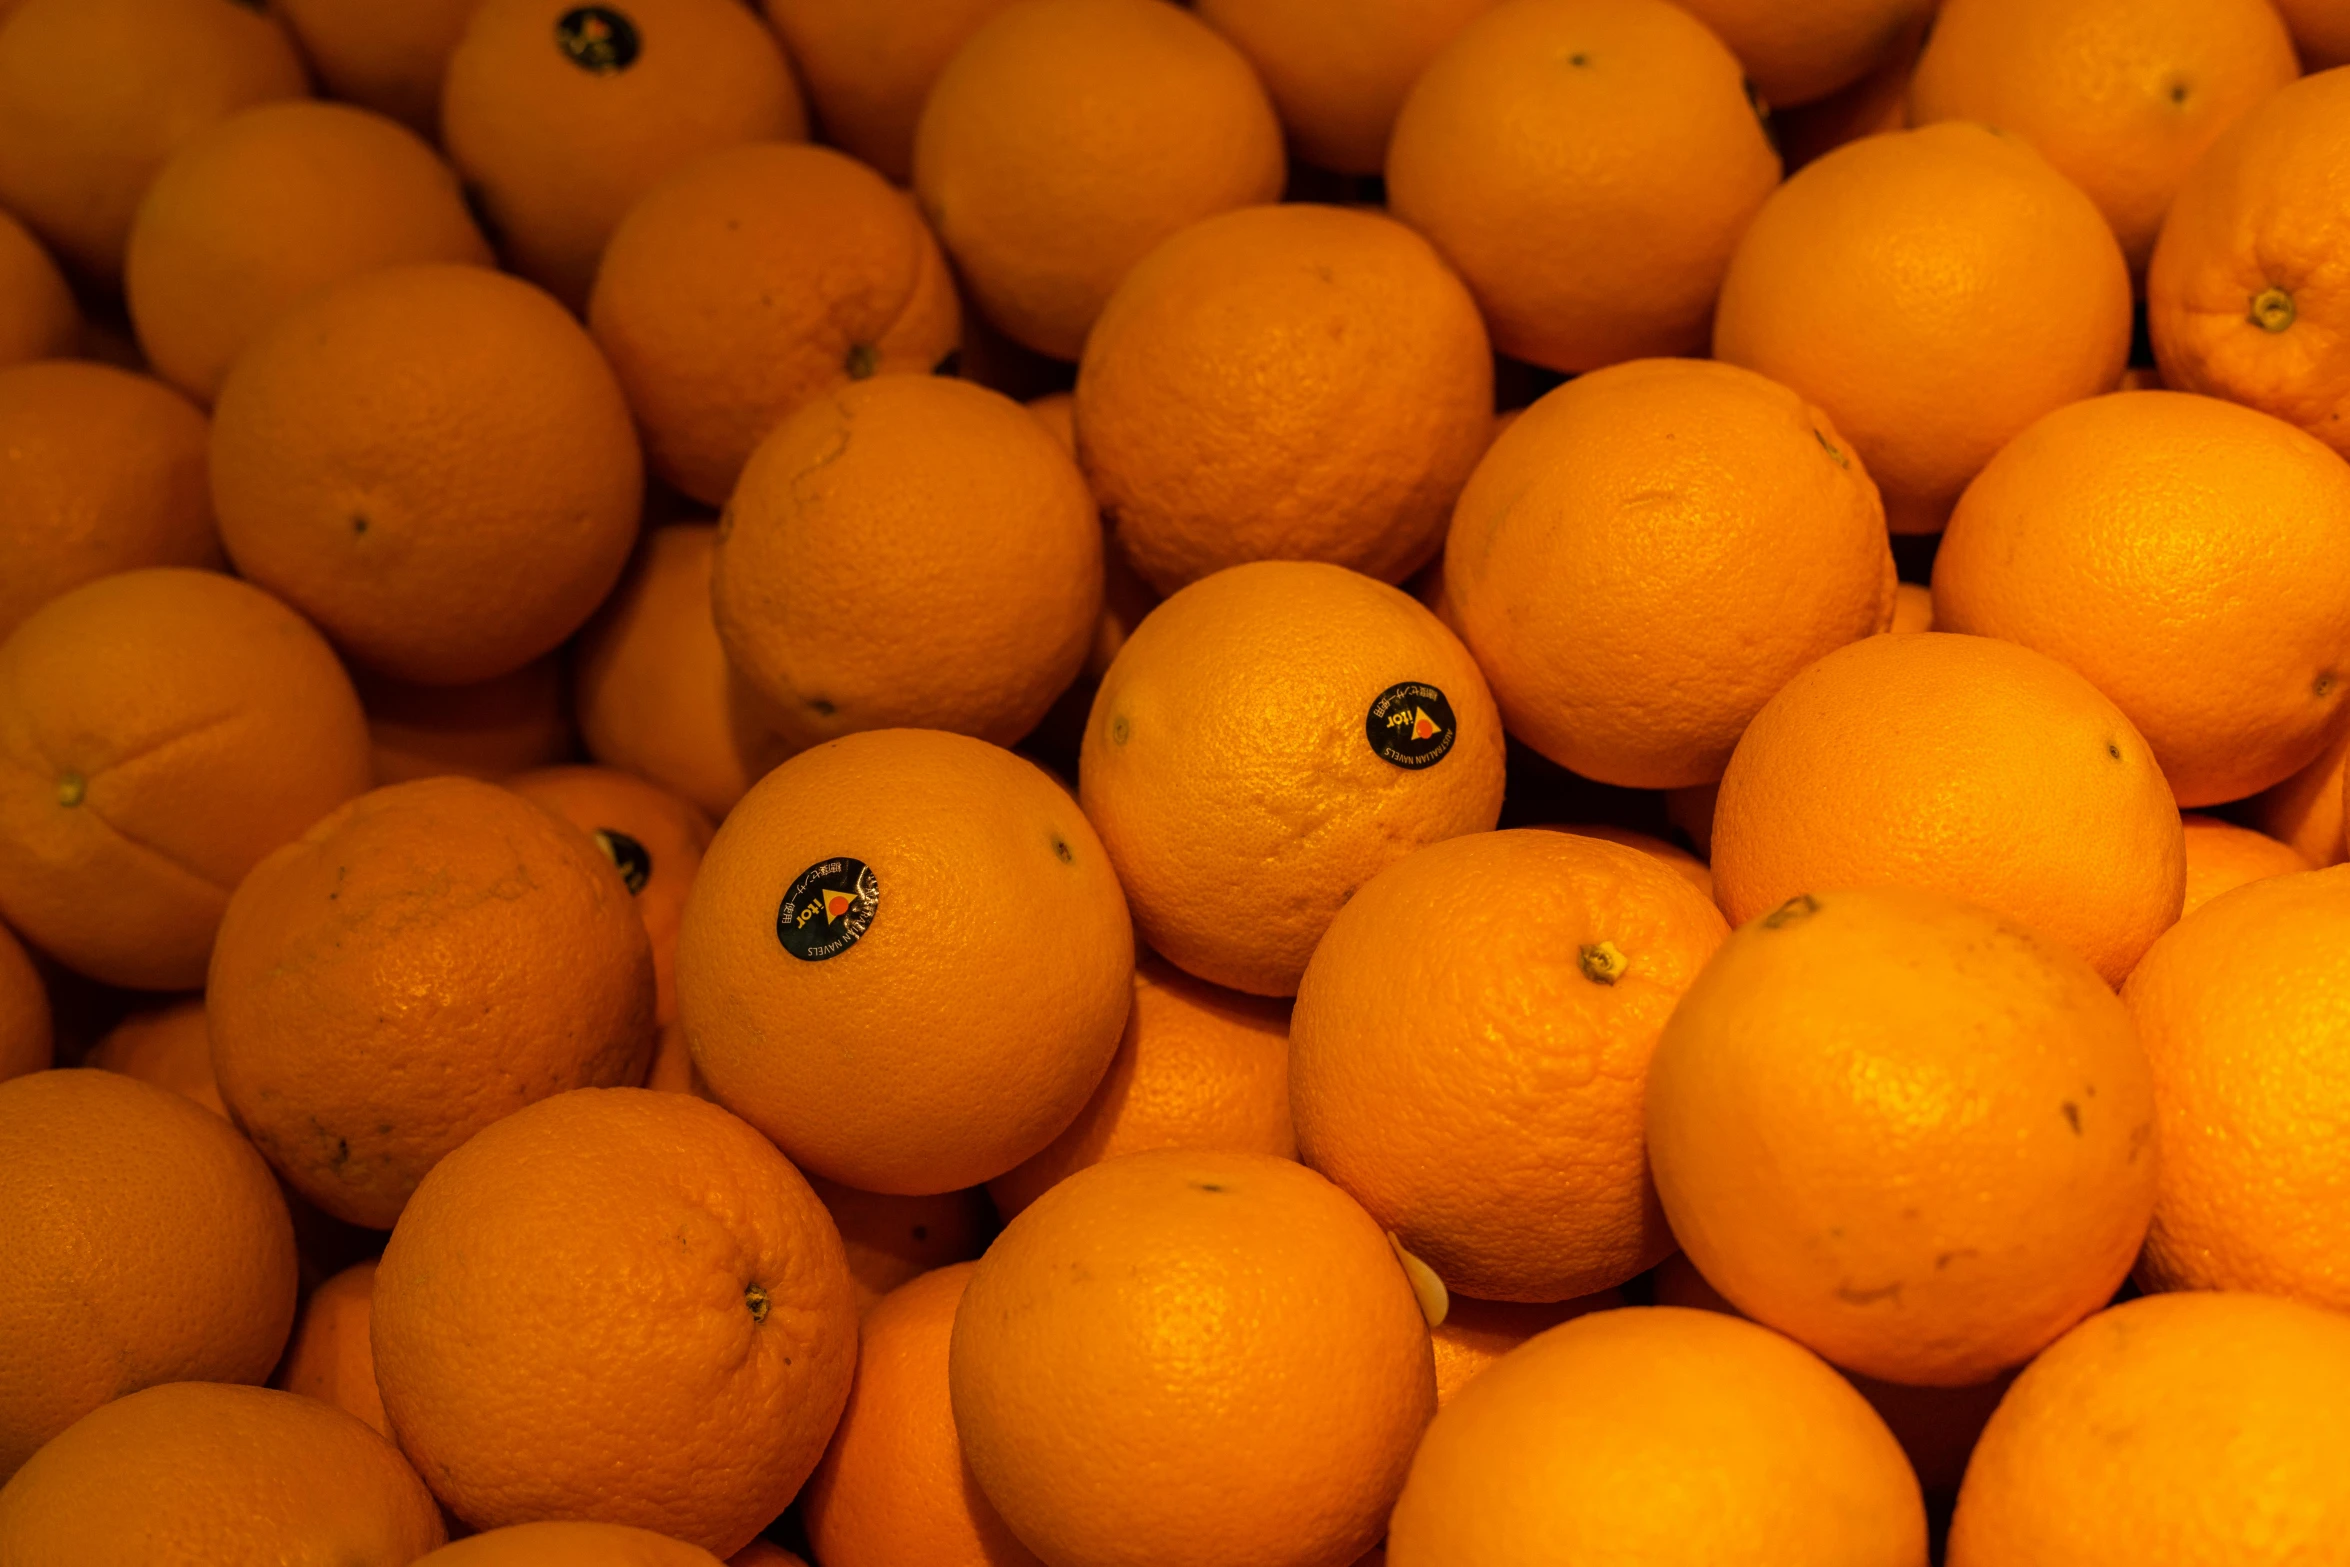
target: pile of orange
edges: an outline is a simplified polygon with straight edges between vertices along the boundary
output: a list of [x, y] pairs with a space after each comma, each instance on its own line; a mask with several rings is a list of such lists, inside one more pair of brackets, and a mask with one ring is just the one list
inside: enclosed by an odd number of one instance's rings
[[0, 0], [0, 1567], [2053, 1567], [2350, 1567], [2350, 6], [2308, 0]]

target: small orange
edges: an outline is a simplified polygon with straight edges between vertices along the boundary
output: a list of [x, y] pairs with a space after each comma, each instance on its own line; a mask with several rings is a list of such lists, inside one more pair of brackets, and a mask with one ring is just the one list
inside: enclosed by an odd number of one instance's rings
[[765, 16], [783, 40], [823, 138], [902, 186], [911, 180], [916, 124], [932, 83], [968, 37], [1010, 0], [867, 0], [845, 7], [834, 0], [761, 0]]
[[893, 1290], [927, 1272], [978, 1257], [998, 1227], [985, 1189], [976, 1187], [942, 1193], [908, 1196], [870, 1192], [844, 1186], [816, 1175], [808, 1175], [809, 1183], [832, 1217], [842, 1240], [860, 1315]]
[[928, 374], [959, 339], [959, 307], [944, 257], [909, 197], [851, 158], [822, 147], [756, 142], [704, 154], [651, 188], [620, 220], [604, 252], [587, 312], [591, 331], [615, 370], [641, 427], [653, 470], [689, 495], [713, 506], [724, 504], [753, 448], [785, 416], [819, 396], [878, 373]]
[[427, 137], [438, 135], [440, 94], [447, 63], [478, 0], [406, 0], [398, 6], [381, 6], [366, 0], [275, 0], [273, 9], [293, 35], [326, 89], [334, 96], [394, 118]]
[[2216, 896], [2250, 882], [2314, 869], [2296, 848], [2250, 828], [2200, 813], [2182, 814], [2187, 874], [2182, 920]]
[[81, 337], [82, 325], [79, 308], [61, 271], [19, 219], [0, 211], [0, 366], [64, 356], [72, 352]]
[[54, 1060], [54, 1032], [52, 1010], [41, 977], [19, 940], [4, 925], [0, 925], [0, 1081], [48, 1069]]
[[2342, 862], [2350, 849], [2345, 842], [2345, 766], [2350, 763], [2350, 726], [2346, 726], [2307, 766], [2250, 801], [2247, 816], [2255, 828], [2290, 845], [2317, 869]]
[[1464, 277], [1483, 310], [1498, 350], [1549, 369], [1576, 372], [1636, 357], [1697, 352], [1738, 236], [1779, 179], [1780, 166], [1728, 48], [1685, 11], [1661, 0], [1507, 0], [1463, 28], [1418, 77], [1396, 120], [1384, 167], [1393, 214], [1423, 232]]
[[212, 1063], [210, 1037], [204, 1000], [198, 995], [128, 1014], [92, 1046], [82, 1065], [119, 1073], [171, 1090], [227, 1119], [229, 1114], [220, 1095]]
[[[625, 1088], [560, 1093], [490, 1126], [432, 1169], [394, 1231], [376, 1276], [372, 1338], [383, 1401], [399, 1441], [453, 1512], [479, 1528], [564, 1517], [653, 1527], [716, 1553], [740, 1550], [787, 1505], [821, 1455], [848, 1394], [856, 1353], [856, 1315], [839, 1241], [814, 1194], [781, 1154], [747, 1124], [692, 1096]], [[543, 1306], [549, 1280], [566, 1280], [567, 1307], [551, 1321]]]
[[1740, 59], [1756, 92], [1774, 110], [1811, 103], [1861, 78], [1915, 21], [1946, 0], [1812, 0], [1792, 5], [1776, 0], [1687, 0], [1687, 9], [1716, 32]]
[[612, 1523], [562, 1521], [527, 1523], [489, 1530], [452, 1543], [417, 1560], [413, 1567], [728, 1567], [721, 1559], [697, 1546], [650, 1531]]
[[2292, 34], [2301, 62], [2306, 70], [2315, 72], [2350, 63], [2350, 18], [2328, 0], [2275, 0], [2275, 8], [2284, 18]]
[[421, 685], [361, 670], [354, 677], [367, 716], [375, 781], [380, 785], [454, 773], [496, 782], [518, 772], [563, 762], [577, 754], [561, 654], [548, 655], [486, 680], [459, 685]]
[[1431, 1330], [1440, 1410], [1478, 1374], [1539, 1333], [1570, 1319], [1592, 1312], [1619, 1309], [1625, 1304], [1621, 1291], [1610, 1289], [1557, 1303], [1502, 1303], [1451, 1294], [1444, 1320]]
[[1344, 1563], [1376, 1542], [1436, 1398], [1429, 1335], [1411, 1284], [1379, 1227], [1336, 1187], [1296, 1163], [1263, 1155], [1165, 1150], [1118, 1158], [1075, 1173], [1015, 1218], [975, 1268], [956, 1316], [949, 1355], [950, 1401], [966, 1459], [987, 1497], [1020, 1540], [1046, 1561], [1130, 1567], [1167, 1560], [1167, 1542], [1179, 1540], [1185, 1562]]
[[1923, 632], [1935, 629], [1933, 596], [1929, 586], [1904, 582], [1896, 586], [1893, 622], [1888, 629], [1895, 632]]
[[369, 1259], [355, 1264], [319, 1284], [304, 1303], [286, 1352], [271, 1378], [271, 1386], [333, 1405], [387, 1436], [392, 1434], [375, 1378], [370, 1333], [376, 1261]]

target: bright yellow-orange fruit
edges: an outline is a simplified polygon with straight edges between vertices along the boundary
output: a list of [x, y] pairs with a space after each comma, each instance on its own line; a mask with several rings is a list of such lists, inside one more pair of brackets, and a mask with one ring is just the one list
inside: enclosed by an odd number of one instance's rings
[[2248, 827], [2198, 813], [2182, 813], [2187, 874], [2182, 920], [2218, 895], [2253, 881], [2311, 870], [2313, 865], [2294, 847]]

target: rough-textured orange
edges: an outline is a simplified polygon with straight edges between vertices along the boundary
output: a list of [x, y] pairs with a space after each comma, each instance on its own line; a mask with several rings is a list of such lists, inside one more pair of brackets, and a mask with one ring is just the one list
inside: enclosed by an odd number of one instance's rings
[[54, 1058], [54, 1033], [52, 1012], [44, 984], [20, 941], [4, 925], [0, 925], [0, 1081], [50, 1068]]
[[877, 1193], [844, 1186], [818, 1175], [808, 1175], [809, 1183], [830, 1214], [841, 1236], [860, 1314], [870, 1310], [883, 1296], [927, 1272], [976, 1258], [999, 1227], [984, 1187], [912, 1196]]
[[2350, 761], [2350, 726], [2346, 726], [2309, 765], [2248, 802], [2247, 817], [2255, 828], [2290, 845], [2317, 869], [2343, 862], [2347, 849], [2344, 828], [2345, 764]]
[[2186, 887], [2181, 916], [2182, 920], [2218, 895], [2254, 881], [2311, 870], [2313, 865], [2294, 847], [2248, 827], [2199, 813], [2183, 813], [2186, 866]]
[[398, 6], [383, 6], [368, 0], [276, 0], [273, 9], [301, 46], [302, 52], [329, 94], [397, 119], [426, 136], [438, 135], [440, 94], [447, 63], [478, 0], [407, 0]]
[[81, 337], [82, 323], [78, 304], [56, 263], [18, 219], [0, 211], [0, 366], [57, 357], [71, 353]]
[[783, 41], [823, 138], [902, 186], [911, 180], [916, 124], [933, 82], [969, 35], [1010, 0], [870, 0], [848, 7], [831, 0], [762, 0], [762, 10]]
[[1458, 1295], [1450, 1296], [1444, 1321], [1430, 1331], [1437, 1378], [1439, 1408], [1448, 1402], [1478, 1374], [1539, 1333], [1568, 1320], [1595, 1311], [1615, 1310], [1626, 1304], [1620, 1291], [1611, 1289], [1556, 1303], [1512, 1303], [1485, 1301]]
[[210, 1036], [203, 997], [198, 995], [129, 1013], [93, 1045], [81, 1064], [118, 1073], [169, 1089], [227, 1119], [228, 1112], [221, 1098], [211, 1060]]
[[271, 1386], [331, 1404], [389, 1437], [391, 1433], [375, 1378], [370, 1333], [376, 1261], [368, 1258], [321, 1282], [304, 1302], [284, 1356], [270, 1378]]
[[1739, 59], [1755, 91], [1773, 110], [1808, 104], [1859, 79], [1883, 57], [1915, 20], [1941, 0], [1809, 0], [1794, 5], [1782, 0], [1687, 0], [1686, 8], [1721, 37]]
[[353, 676], [367, 717], [375, 781], [380, 785], [454, 773], [494, 781], [516, 773], [563, 762], [578, 754], [561, 652], [540, 657], [508, 673], [460, 685], [420, 685], [359, 669]]
[[414, 1567], [722, 1567], [721, 1559], [698, 1546], [647, 1530], [619, 1524], [573, 1521], [554, 1521], [521, 1524], [485, 1531], [449, 1545], [418, 1560]]

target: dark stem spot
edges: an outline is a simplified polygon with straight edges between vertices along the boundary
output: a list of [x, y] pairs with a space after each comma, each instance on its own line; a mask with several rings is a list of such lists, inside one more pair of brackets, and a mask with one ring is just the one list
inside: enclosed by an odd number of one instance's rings
[[68, 808], [78, 807], [86, 797], [87, 781], [83, 775], [74, 771], [66, 771], [59, 776], [56, 788], [56, 798], [59, 805]]
[[2084, 1135], [2079, 1105], [2071, 1099], [2060, 1103], [2060, 1112], [2064, 1117], [2075, 1136]]
[[769, 1311], [770, 1297], [763, 1287], [754, 1283], [746, 1286], [744, 1296], [747, 1308], [755, 1324], [763, 1323]]
[[2117, 741], [2109, 740], [2106, 749], [2110, 758], [2119, 762], [2122, 758], [2122, 752]]
[[2181, 80], [2174, 80], [2167, 89], [2168, 100], [2174, 105], [2182, 105], [2187, 101], [2190, 90], [2188, 84]]
[[1822, 432], [1815, 429], [1815, 437], [1827, 454], [1831, 458], [1841, 467], [1849, 469], [1850, 462], [1847, 456]]
[[926, 1241], [929, 1233], [927, 1225], [918, 1224], [912, 1227], [912, 1238], [918, 1242]]
[[1114, 744], [1121, 745], [1126, 744], [1129, 737], [1129, 721], [1122, 715], [1113, 719], [1110, 729], [1111, 740]]
[[2296, 319], [2297, 309], [2292, 295], [2283, 289], [2272, 285], [2252, 296], [2248, 309], [2248, 321], [2269, 333], [2280, 333], [2291, 327]]
[[2328, 696], [2335, 685], [2336, 677], [2333, 671], [2320, 672], [2313, 682], [2312, 693], [2317, 698], [2322, 699]]
[[367, 533], [370, 526], [370, 520], [365, 514], [354, 512], [351, 518], [351, 528], [354, 535], [359, 536]]
[[827, 699], [819, 698], [808, 698], [805, 705], [818, 716], [831, 717], [837, 712], [835, 705]]
[[1572, 54], [1568, 57], [1569, 66], [1577, 68], [1587, 68], [1590, 62], [1587, 54], [1579, 51]]
[[1073, 852], [1066, 841], [1060, 835], [1056, 834], [1051, 839], [1053, 849], [1057, 857], [1065, 864], [1073, 863], [1074, 857]]
[[1766, 929], [1780, 929], [1816, 914], [1820, 906], [1815, 898], [1808, 894], [1799, 894], [1785, 902], [1761, 920], [1762, 927]]
[[1223, 1185], [1211, 1182], [1192, 1182], [1194, 1188], [1203, 1192], [1218, 1194], [1224, 1193], [1226, 1189]]
[[854, 381], [869, 378], [875, 374], [878, 367], [878, 356], [873, 346], [859, 343], [851, 346], [846, 357], [845, 367], [847, 375]]

